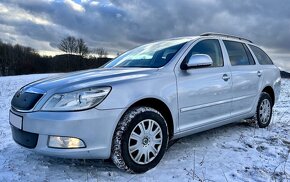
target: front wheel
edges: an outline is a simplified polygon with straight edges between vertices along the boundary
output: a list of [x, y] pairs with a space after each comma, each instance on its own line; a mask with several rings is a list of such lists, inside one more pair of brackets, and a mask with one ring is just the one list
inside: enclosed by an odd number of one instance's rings
[[272, 115], [272, 111], [273, 103], [272, 99], [268, 93], [262, 92], [260, 98], [258, 102], [256, 113], [256, 115], [257, 123], [260, 128], [264, 128], [268, 126], [270, 123]]
[[168, 130], [166, 122], [164, 118], [161, 113], [154, 109], [149, 107], [138, 107], [128, 110], [119, 122], [115, 132], [113, 140], [112, 153], [111, 157], [113, 161], [117, 167], [131, 173], [141, 173], [145, 172], [154, 167], [159, 163], [165, 152], [168, 144]]

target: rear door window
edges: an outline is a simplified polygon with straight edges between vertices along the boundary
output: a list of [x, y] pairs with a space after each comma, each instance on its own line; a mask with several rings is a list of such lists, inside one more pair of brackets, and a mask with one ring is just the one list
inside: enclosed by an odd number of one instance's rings
[[248, 55], [244, 45], [243, 44], [243, 43], [232, 41], [223, 40], [224, 43], [228, 53], [231, 65], [233, 66], [246, 65], [250, 65], [254, 63], [252, 58], [251, 55]]
[[259, 63], [259, 64], [264, 65], [272, 65], [273, 63], [269, 56], [261, 49], [255, 46], [251, 45], [249, 45], [251, 49], [255, 55]]

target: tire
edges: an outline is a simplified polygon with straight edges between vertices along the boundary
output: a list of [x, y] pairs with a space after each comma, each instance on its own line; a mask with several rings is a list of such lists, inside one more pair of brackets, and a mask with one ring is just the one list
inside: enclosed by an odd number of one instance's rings
[[[167, 148], [168, 144], [169, 137], [167, 125], [165, 120], [163, 116], [156, 110], [152, 108], [148, 107], [136, 107], [127, 111], [121, 119], [118, 124], [115, 131], [113, 138], [113, 142], [112, 146], [111, 157], [114, 163], [118, 168], [126, 171], [130, 173], [143, 173], [155, 167], [159, 163], [163, 156]], [[148, 128], [152, 125], [151, 130]], [[158, 133], [155, 135], [152, 133]]]
[[272, 99], [268, 93], [262, 92], [259, 99], [256, 112], [256, 117], [257, 123], [260, 128], [264, 128], [267, 127], [270, 123], [272, 115], [272, 111], [273, 103]]

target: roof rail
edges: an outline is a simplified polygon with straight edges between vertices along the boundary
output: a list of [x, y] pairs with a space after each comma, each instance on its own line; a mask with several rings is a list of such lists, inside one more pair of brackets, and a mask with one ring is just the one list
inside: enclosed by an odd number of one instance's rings
[[220, 33], [210, 32], [205, 32], [207, 33], [203, 33], [199, 36], [217, 36], [229, 38], [233, 38], [241, 40], [247, 41], [251, 43], [253, 43], [251, 40], [244, 38], [232, 35]]

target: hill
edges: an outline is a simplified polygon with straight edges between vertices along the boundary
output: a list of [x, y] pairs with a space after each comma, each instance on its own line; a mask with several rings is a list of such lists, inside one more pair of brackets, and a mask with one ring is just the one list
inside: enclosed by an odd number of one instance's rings
[[0, 41], [0, 76], [19, 75], [27, 74], [44, 73], [67, 72], [79, 70], [90, 69], [99, 67], [104, 64], [110, 60], [110, 58], [97, 58], [93, 56], [87, 57], [79, 56], [81, 55], [69, 54], [57, 55], [53, 57], [49, 56], [42, 56], [38, 54], [36, 50], [35, 50], [30, 47], [26, 47], [18, 44], [14, 45], [4, 43]]
[[98, 58], [94, 57], [86, 58], [79, 55], [63, 54], [64, 55], [59, 55], [55, 56], [49, 61], [50, 63], [50, 67], [51, 73], [54, 72], [65, 72], [81, 70], [96, 68], [97, 68], [108, 62], [111, 59], [109, 58]]

